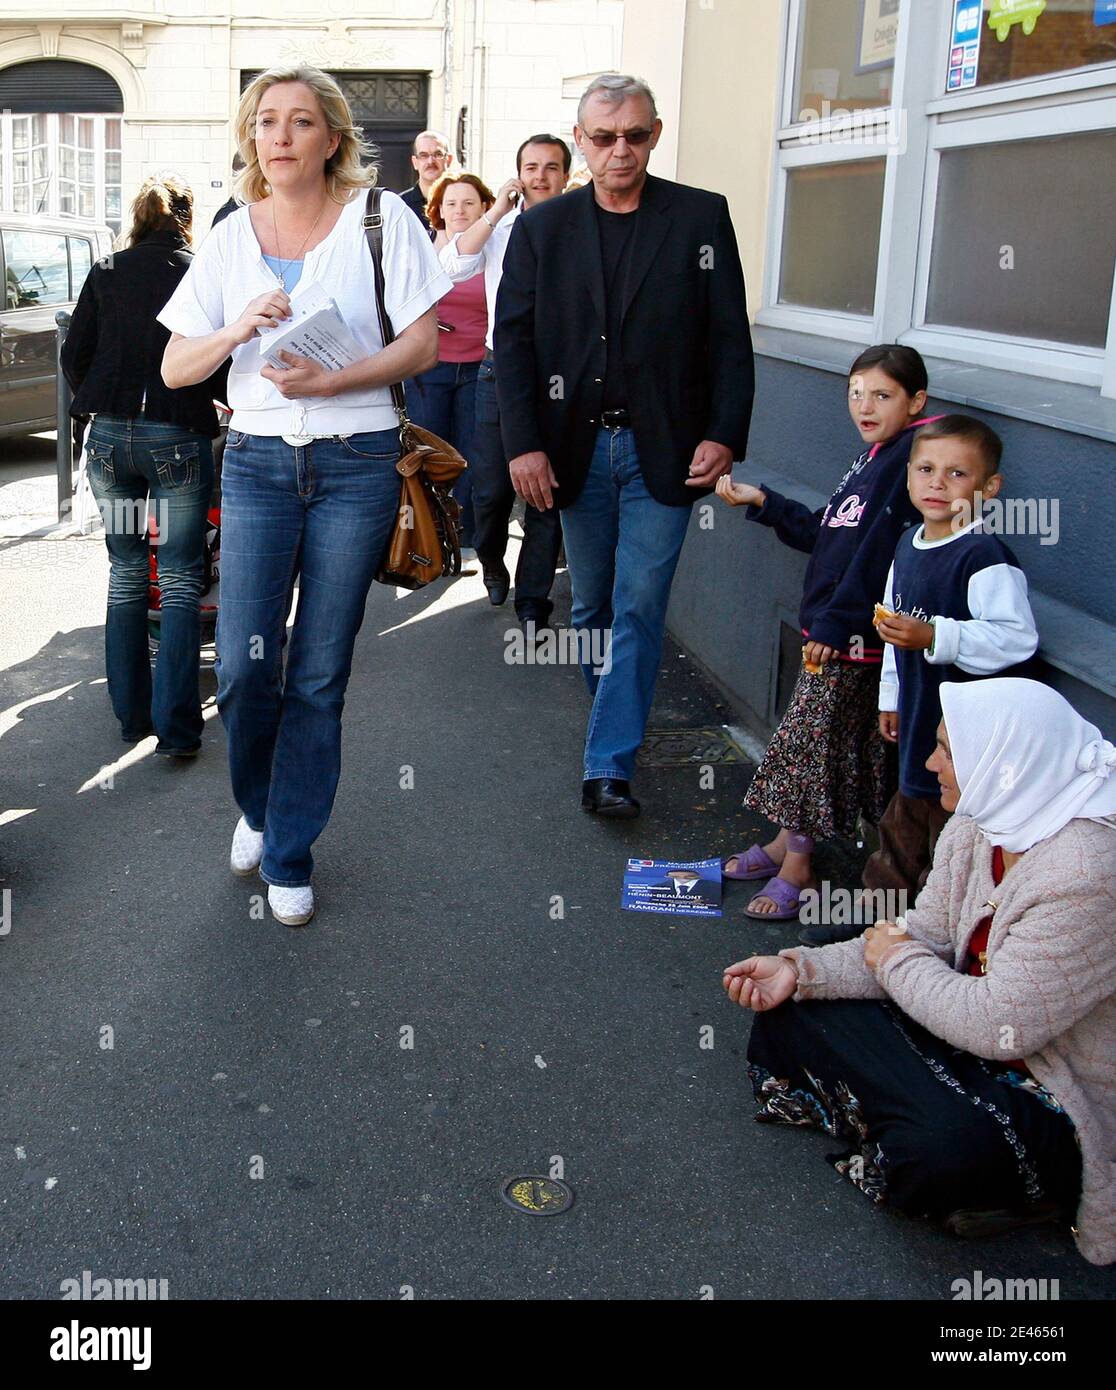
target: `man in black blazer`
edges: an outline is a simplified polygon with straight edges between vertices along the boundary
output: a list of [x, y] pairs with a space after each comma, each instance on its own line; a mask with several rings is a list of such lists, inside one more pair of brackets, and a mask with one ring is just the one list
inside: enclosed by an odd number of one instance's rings
[[573, 591], [573, 626], [611, 630], [611, 668], [603, 676], [583, 667], [594, 702], [586, 740], [582, 807], [608, 817], [631, 818], [640, 812], [629, 783], [654, 693], [671, 584], [693, 506], [745, 452], [754, 391], [754, 369], [742, 266], [725, 197], [649, 176], [646, 165], [663, 129], [650, 90], [640, 79], [607, 73], [593, 82], [580, 101], [575, 137], [592, 173], [592, 183], [521, 215], [509, 240], [497, 304], [494, 341], [503, 436], [515, 490], [536, 508], [559, 507]]

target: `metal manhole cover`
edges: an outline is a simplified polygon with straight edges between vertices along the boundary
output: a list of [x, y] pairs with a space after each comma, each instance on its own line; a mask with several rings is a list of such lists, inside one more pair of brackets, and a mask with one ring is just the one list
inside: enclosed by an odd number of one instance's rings
[[573, 1190], [564, 1182], [548, 1177], [533, 1175], [511, 1177], [502, 1183], [500, 1190], [501, 1199], [516, 1211], [535, 1216], [551, 1216], [563, 1213], [572, 1205], [574, 1198]]
[[679, 766], [694, 763], [727, 764], [748, 762], [747, 757], [725, 729], [720, 727], [650, 730], [646, 732], [638, 760], [642, 766]]

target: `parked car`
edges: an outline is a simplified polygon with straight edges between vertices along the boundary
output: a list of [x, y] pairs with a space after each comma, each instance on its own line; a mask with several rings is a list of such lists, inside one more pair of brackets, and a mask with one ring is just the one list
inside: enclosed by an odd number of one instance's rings
[[57, 359], [55, 314], [60, 310], [72, 311], [82, 285], [92, 265], [112, 252], [113, 232], [106, 226], [73, 218], [48, 218], [36, 215], [0, 212], [0, 269], [4, 290], [0, 308], [0, 437], [54, 429], [56, 422]]

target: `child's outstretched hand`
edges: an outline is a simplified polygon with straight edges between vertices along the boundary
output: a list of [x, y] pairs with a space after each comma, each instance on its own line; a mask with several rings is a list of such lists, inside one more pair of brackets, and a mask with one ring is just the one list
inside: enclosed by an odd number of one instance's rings
[[895, 615], [880, 620], [876, 625], [879, 634], [883, 640], [902, 649], [909, 650], [921, 650], [931, 648], [934, 640], [934, 627], [929, 623], [906, 615]]
[[766, 502], [766, 495], [761, 489], [748, 484], [734, 483], [728, 474], [724, 474], [717, 481], [715, 489], [717, 495], [731, 506], [752, 505], [762, 508]]

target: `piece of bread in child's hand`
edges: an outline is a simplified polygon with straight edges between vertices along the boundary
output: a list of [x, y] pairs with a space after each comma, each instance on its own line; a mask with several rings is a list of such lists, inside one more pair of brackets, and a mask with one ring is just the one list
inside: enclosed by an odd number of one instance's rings
[[820, 674], [823, 668], [821, 664], [807, 659], [806, 654], [807, 647], [803, 646], [803, 663], [805, 671], [810, 674]]
[[874, 604], [873, 626], [878, 627], [881, 621], [895, 617], [896, 613], [890, 610], [880, 603]]

